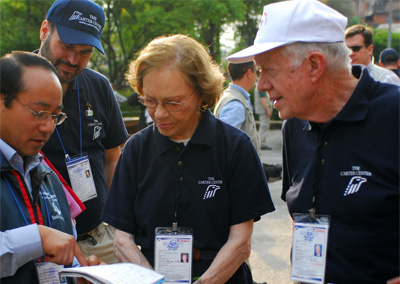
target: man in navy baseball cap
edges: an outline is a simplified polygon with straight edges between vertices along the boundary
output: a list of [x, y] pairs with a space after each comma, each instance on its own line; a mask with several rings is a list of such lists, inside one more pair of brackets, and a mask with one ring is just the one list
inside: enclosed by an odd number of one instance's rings
[[92, 1], [68, 0], [56, 0], [48, 12], [46, 19], [56, 24], [57, 30], [60, 38], [64, 43], [71, 44], [90, 45], [95, 47], [104, 55], [104, 51], [100, 41], [101, 36], [105, 23], [105, 15], [102, 7]]
[[[105, 23], [105, 14], [102, 7], [89, 0], [55, 0], [40, 28], [40, 37], [41, 43], [38, 53], [47, 59], [57, 68], [63, 91], [63, 111], [68, 114], [69, 120], [62, 126], [56, 128], [56, 134], [50, 137], [47, 147], [43, 147], [43, 152], [61, 175], [77, 194], [87, 208], [76, 219], [76, 227], [78, 235], [78, 243], [85, 256], [96, 255], [103, 261], [110, 264], [119, 261], [114, 257], [113, 246], [113, 239], [114, 231], [112, 227], [101, 222], [101, 215], [117, 162], [121, 153], [121, 146], [126, 140], [128, 136], [119, 107], [108, 79], [101, 74], [87, 67], [95, 48], [104, 54], [100, 39]], [[79, 166], [85, 165], [85, 172], [90, 171], [90, 176], [84, 175], [82, 179], [70, 171], [67, 165], [70, 161], [74, 162], [78, 161]], [[66, 155], [72, 159], [65, 160]], [[79, 159], [83, 159], [81, 165]]]
[[400, 77], [399, 64], [400, 64], [398, 52], [392, 48], [387, 48], [383, 50], [382, 50], [379, 57], [379, 65], [384, 68], [391, 70], [399, 77]]

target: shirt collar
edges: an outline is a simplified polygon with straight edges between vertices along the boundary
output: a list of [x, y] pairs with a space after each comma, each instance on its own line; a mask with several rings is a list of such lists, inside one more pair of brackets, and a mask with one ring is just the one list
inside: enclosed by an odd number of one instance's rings
[[[207, 110], [202, 116], [196, 130], [195, 131], [188, 144], [201, 144], [211, 146], [213, 142], [213, 138], [215, 137], [216, 129], [216, 120], [210, 111], [211, 110]], [[156, 150], [159, 155], [167, 151], [178, 144], [167, 137], [159, 133], [157, 128], [153, 123], [153, 131], [155, 139], [154, 140]]]
[[[39, 153], [33, 156], [29, 156], [24, 159], [17, 153], [17, 151], [10, 146], [0, 138], [0, 150], [3, 155], [10, 166], [18, 171], [25, 177], [29, 172], [40, 164], [43, 158], [43, 156]], [[24, 168], [24, 164], [25, 162], [25, 166]]]
[[[351, 122], [360, 121], [364, 119], [368, 112], [369, 96], [372, 89], [372, 83], [374, 82], [370, 75], [369, 76], [368, 70], [365, 66], [355, 65], [352, 70], [353, 76], [360, 80], [359, 81], [350, 98], [342, 109], [331, 121], [346, 121]], [[311, 122], [305, 129], [307, 130], [311, 130], [313, 125], [316, 124]]]
[[230, 83], [230, 87], [231, 86], [239, 90], [248, 101], [250, 98], [250, 97], [249, 93], [240, 86], [232, 83]]

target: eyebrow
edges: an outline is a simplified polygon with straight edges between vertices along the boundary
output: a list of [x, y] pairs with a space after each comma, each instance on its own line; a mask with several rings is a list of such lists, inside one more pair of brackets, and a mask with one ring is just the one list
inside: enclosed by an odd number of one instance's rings
[[[46, 108], [50, 108], [51, 106], [51, 105], [45, 102], [44, 102], [38, 101], [40, 102], [34, 102], [33, 105], [41, 106]], [[60, 109], [62, 110], [63, 108], [63, 104], [59, 105], [55, 108]]]

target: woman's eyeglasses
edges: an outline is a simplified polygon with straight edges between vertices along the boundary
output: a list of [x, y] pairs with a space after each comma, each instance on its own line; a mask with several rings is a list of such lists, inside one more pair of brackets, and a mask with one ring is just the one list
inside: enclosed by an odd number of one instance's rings
[[156, 108], [158, 104], [160, 104], [167, 110], [171, 112], [177, 112], [183, 110], [185, 107], [187, 102], [193, 94], [194, 93], [196, 89], [193, 90], [193, 91], [183, 103], [171, 102], [158, 102], [155, 100], [147, 98], [144, 97], [139, 95], [138, 98], [139, 103], [149, 108]]

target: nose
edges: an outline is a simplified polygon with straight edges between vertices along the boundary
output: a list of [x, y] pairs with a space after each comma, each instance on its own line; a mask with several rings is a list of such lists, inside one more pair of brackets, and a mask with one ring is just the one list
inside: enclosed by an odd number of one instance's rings
[[68, 63], [70, 63], [72, 65], [76, 65], [78, 63], [79, 53], [77, 51], [73, 50], [72, 50], [68, 52], [67, 59]]
[[156, 108], [153, 109], [154, 113], [154, 116], [158, 119], [168, 116], [169, 113], [164, 107], [161, 103], [158, 103], [156, 107]]
[[48, 119], [44, 121], [39, 124], [39, 130], [42, 132], [48, 133], [50, 134], [54, 131], [55, 127], [55, 126], [51, 117], [48, 118]]
[[257, 86], [258, 90], [259, 90], [263, 92], [268, 92], [272, 87], [272, 85], [265, 74], [261, 73]]

